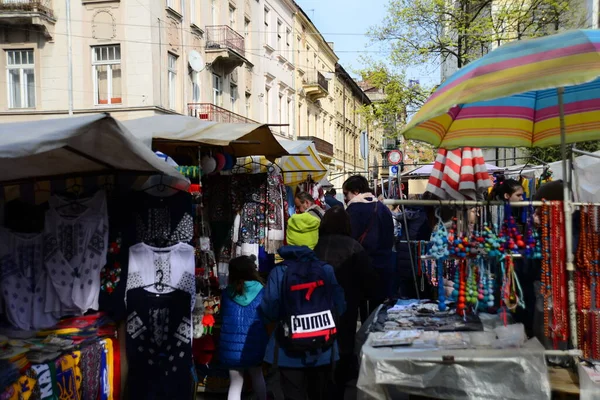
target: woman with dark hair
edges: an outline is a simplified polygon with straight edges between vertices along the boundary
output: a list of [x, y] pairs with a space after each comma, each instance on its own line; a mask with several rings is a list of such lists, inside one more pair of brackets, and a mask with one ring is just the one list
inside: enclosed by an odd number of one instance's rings
[[380, 286], [377, 291], [378, 296], [367, 304], [363, 304], [361, 308], [361, 321], [365, 321], [372, 312], [387, 298], [395, 296], [394, 287], [395, 264], [393, 259], [394, 233], [394, 225], [391, 211], [381, 202], [375, 196], [370, 190], [367, 179], [358, 174], [347, 179], [343, 185], [344, 198], [347, 204], [347, 212], [350, 217], [352, 229], [352, 237], [364, 247], [380, 277]]
[[520, 182], [514, 179], [506, 179], [501, 175], [497, 177], [497, 181], [492, 190], [490, 194], [490, 200], [505, 201], [512, 202], [519, 201], [523, 201], [524, 190]]
[[377, 275], [364, 248], [352, 237], [352, 227], [349, 215], [342, 206], [335, 206], [326, 212], [321, 222], [319, 233], [319, 241], [314, 251], [319, 259], [333, 266], [337, 281], [344, 290], [347, 310], [340, 318], [338, 325], [338, 341], [340, 356], [340, 360], [335, 372], [336, 378], [336, 398], [343, 399], [345, 384], [356, 376], [358, 372], [358, 364], [354, 352], [354, 346], [360, 300], [372, 295], [377, 285]]

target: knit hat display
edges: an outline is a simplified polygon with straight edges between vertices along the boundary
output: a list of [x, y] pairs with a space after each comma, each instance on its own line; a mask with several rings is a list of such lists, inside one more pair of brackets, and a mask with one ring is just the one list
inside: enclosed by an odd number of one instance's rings
[[314, 216], [308, 213], [304, 213], [292, 215], [288, 221], [288, 224], [286, 233], [288, 245], [297, 246], [308, 246], [311, 250], [316, 247], [319, 237], [318, 232], [320, 224], [320, 220]]

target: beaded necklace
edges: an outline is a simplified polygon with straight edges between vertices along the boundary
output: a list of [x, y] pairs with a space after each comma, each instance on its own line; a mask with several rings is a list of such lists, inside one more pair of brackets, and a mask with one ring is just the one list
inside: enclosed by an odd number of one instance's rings
[[[555, 229], [552, 246], [552, 260], [550, 266], [552, 270], [551, 276], [552, 282], [552, 338], [556, 350], [558, 347], [558, 341], [563, 341], [568, 339], [568, 322], [567, 307], [565, 261], [566, 257], [565, 250], [565, 234], [559, 229]], [[564, 227], [564, 214], [561, 208], [561, 202], [553, 202], [551, 208], [551, 226], [558, 227]]]
[[542, 281], [541, 293], [543, 297], [543, 318], [545, 337], [551, 337], [549, 320], [550, 316], [550, 295], [551, 291], [550, 268], [551, 259], [550, 222], [550, 206], [548, 203], [544, 202], [541, 213], [542, 242], [541, 282]]

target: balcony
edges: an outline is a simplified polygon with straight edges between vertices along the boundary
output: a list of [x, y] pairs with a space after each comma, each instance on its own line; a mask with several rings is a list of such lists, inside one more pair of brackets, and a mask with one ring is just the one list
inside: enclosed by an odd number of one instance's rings
[[226, 74], [230, 72], [234, 69], [241, 66], [245, 63], [249, 63], [245, 55], [245, 38], [227, 25], [220, 25], [216, 26], [206, 26], [206, 33], [207, 37], [206, 44], [206, 51], [208, 62], [213, 64], [213, 69], [216, 64], [225, 69]]
[[305, 140], [312, 141], [314, 144], [316, 149], [319, 153], [328, 157], [333, 157], [334, 153], [334, 145], [322, 139], [312, 136], [304, 136], [302, 137], [298, 137], [298, 140]]
[[206, 121], [229, 123], [249, 123], [256, 124], [257, 122], [243, 116], [209, 103], [188, 103], [188, 111], [190, 116]]
[[310, 100], [315, 101], [328, 96], [329, 90], [329, 83], [327, 79], [319, 71], [313, 71], [308, 73], [305, 77], [303, 81], [303, 88], [306, 95]]
[[52, 0], [0, 0], [0, 24], [15, 25], [20, 25], [24, 26], [33, 25], [41, 27], [44, 34], [47, 38], [51, 39], [53, 35], [56, 19], [53, 12]]

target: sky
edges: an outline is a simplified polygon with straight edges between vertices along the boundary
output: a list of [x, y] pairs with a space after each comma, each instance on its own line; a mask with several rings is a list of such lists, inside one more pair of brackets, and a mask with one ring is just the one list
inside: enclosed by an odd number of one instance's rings
[[[334, 42], [334, 47], [340, 63], [346, 70], [354, 76], [356, 71], [364, 67], [360, 61], [360, 56], [365, 55], [380, 59], [386, 59], [386, 52], [382, 52], [379, 45], [371, 45], [370, 40], [366, 33], [370, 27], [380, 24], [386, 16], [386, 11], [387, 0], [296, 0], [308, 16], [323, 35], [327, 41]], [[422, 85], [431, 85], [439, 83], [440, 74], [439, 69], [429, 66], [421, 68], [412, 68], [406, 71], [407, 79], [418, 79]]]

